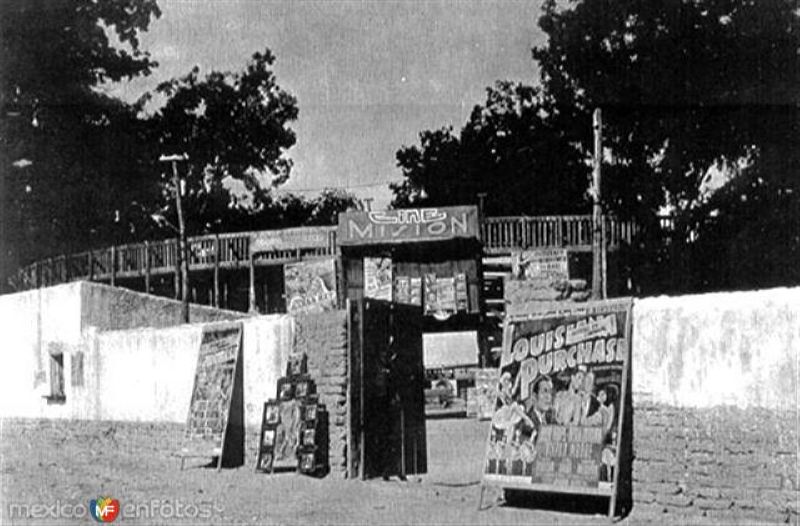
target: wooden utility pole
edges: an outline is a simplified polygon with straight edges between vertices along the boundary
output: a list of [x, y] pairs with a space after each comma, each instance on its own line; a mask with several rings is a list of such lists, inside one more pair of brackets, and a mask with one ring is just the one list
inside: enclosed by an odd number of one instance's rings
[[178, 257], [180, 264], [182, 315], [183, 322], [188, 324], [190, 320], [189, 309], [189, 268], [187, 242], [181, 197], [182, 187], [177, 165], [178, 161], [184, 161], [188, 160], [188, 156], [185, 154], [177, 155], [161, 156], [159, 160], [163, 162], [172, 162], [173, 185], [175, 189], [176, 210], [178, 218], [178, 230], [179, 240]]
[[592, 248], [593, 260], [592, 295], [594, 299], [605, 299], [606, 295], [605, 276], [605, 245], [603, 237], [604, 231], [604, 221], [601, 202], [601, 175], [602, 153], [602, 122], [601, 111], [598, 107], [593, 114], [594, 153], [593, 160], [593, 186], [592, 190], [593, 204], [593, 237]]

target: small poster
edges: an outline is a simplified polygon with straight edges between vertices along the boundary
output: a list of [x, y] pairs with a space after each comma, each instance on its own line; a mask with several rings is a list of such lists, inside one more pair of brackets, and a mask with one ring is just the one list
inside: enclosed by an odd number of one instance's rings
[[364, 297], [382, 300], [391, 301], [393, 284], [392, 275], [392, 260], [388, 257], [364, 257]]
[[410, 299], [409, 303], [412, 305], [421, 306], [422, 304], [422, 279], [418, 277], [410, 277]]
[[455, 278], [451, 277], [443, 278], [436, 277], [436, 274], [425, 274], [425, 314], [433, 316], [441, 320], [446, 319], [457, 311], [456, 298], [456, 289]]
[[455, 277], [455, 289], [456, 311], [468, 311], [469, 309], [468, 291], [466, 275], [463, 273], [458, 273]]
[[394, 300], [396, 303], [407, 304], [411, 303], [410, 277], [406, 276], [396, 276], [395, 281]]
[[455, 278], [451, 277], [446, 278], [437, 278], [436, 283], [438, 310], [451, 313], [456, 311]]
[[484, 481], [504, 487], [541, 491], [564, 492], [614, 497], [617, 485], [618, 452], [622, 442], [631, 438], [621, 436], [630, 349], [631, 301], [627, 299], [588, 303], [580, 306], [570, 306], [546, 313], [506, 318], [496, 402], [492, 416], [484, 467]]
[[568, 254], [566, 249], [532, 249], [512, 252], [512, 279], [541, 282], [565, 281], [569, 279]]
[[336, 309], [337, 303], [336, 272], [336, 263], [334, 258], [304, 261], [285, 265], [284, 269], [285, 279], [285, 292], [287, 307], [287, 312], [291, 314], [313, 312], [322, 312]]
[[437, 288], [436, 275], [432, 273], [424, 275], [424, 292], [425, 296], [424, 311], [426, 315], [431, 315], [435, 313], [438, 307], [437, 294]]

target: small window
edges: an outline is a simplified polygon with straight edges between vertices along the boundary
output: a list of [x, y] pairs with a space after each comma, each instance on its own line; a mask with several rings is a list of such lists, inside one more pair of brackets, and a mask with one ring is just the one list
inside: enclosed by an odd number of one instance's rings
[[64, 368], [63, 352], [60, 348], [56, 347], [50, 349], [50, 394], [47, 398], [50, 403], [62, 403], [66, 400], [65, 391]]

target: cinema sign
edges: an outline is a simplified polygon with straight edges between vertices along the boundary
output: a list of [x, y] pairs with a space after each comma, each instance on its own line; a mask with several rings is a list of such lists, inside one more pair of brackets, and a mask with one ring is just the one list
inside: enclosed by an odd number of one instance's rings
[[457, 207], [427, 208], [343, 213], [339, 215], [338, 242], [340, 246], [350, 246], [372, 244], [385, 244], [422, 241], [437, 241], [461, 238], [479, 238], [478, 214], [477, 207], [471, 206]]

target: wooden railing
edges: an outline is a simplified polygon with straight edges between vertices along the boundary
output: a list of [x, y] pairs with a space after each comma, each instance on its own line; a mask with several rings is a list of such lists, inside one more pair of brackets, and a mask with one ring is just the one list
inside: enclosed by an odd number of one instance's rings
[[[108, 248], [50, 258], [36, 262], [19, 270], [13, 284], [17, 290], [21, 290], [78, 280], [94, 280], [115, 282], [121, 278], [137, 278], [144, 277], [147, 281], [151, 276], [178, 272], [177, 239], [113, 246]], [[250, 241], [255, 232], [242, 232], [192, 237], [187, 240], [190, 270], [246, 267], [250, 265]], [[328, 241], [326, 246], [297, 247], [260, 254], [258, 258], [279, 261], [285, 261], [309, 257], [331, 255], [336, 253], [335, 226], [317, 227], [326, 232]]]
[[[572, 215], [570, 216], [504, 217], [486, 217], [481, 225], [484, 250], [487, 254], [507, 252], [515, 248], [538, 248], [561, 247], [576, 250], [590, 250], [592, 245], [593, 229], [592, 215]], [[623, 244], [630, 243], [636, 231], [635, 223], [628, 221], [621, 221], [611, 217], [605, 217], [604, 236], [608, 247], [614, 249]]]
[[[17, 290], [21, 290], [78, 280], [116, 281], [121, 278], [144, 278], [178, 271], [177, 244], [175, 238], [166, 240], [129, 244], [46, 259], [20, 269], [13, 284]], [[509, 217], [487, 217], [481, 223], [481, 235], [485, 253], [489, 255], [507, 253], [516, 248], [536, 248], [561, 247], [573, 250], [590, 250], [592, 242], [592, 217], [588, 215], [567, 216]], [[243, 232], [193, 237], [188, 240], [190, 270], [249, 267], [250, 263], [250, 241], [257, 232]], [[305, 257], [333, 255], [337, 252], [336, 226], [318, 227], [327, 234], [327, 246], [299, 246], [258, 254], [259, 261], [266, 260], [273, 262], [296, 260]], [[608, 248], [613, 249], [630, 242], [636, 230], [634, 223], [607, 217], [605, 223], [605, 237]]]

